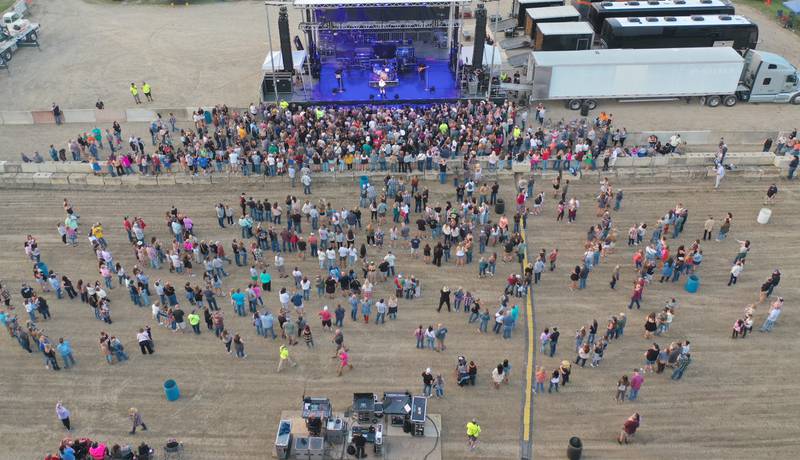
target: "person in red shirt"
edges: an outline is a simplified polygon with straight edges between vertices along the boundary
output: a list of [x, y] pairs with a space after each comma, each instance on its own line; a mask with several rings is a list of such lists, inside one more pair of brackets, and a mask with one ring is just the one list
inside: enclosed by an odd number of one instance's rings
[[331, 314], [328, 310], [328, 305], [324, 306], [322, 311], [319, 312], [319, 316], [320, 316], [323, 329], [332, 330], [331, 323]]
[[627, 443], [631, 440], [638, 428], [640, 424], [640, 416], [638, 413], [634, 413], [625, 421], [621, 432], [617, 439], [619, 444]]
[[628, 308], [632, 309], [634, 302], [639, 310], [641, 306], [640, 301], [642, 297], [642, 286], [639, 282], [635, 282], [634, 288]]

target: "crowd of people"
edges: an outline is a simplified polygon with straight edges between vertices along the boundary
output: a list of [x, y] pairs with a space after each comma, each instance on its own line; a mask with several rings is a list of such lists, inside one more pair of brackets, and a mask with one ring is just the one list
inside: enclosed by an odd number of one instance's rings
[[[107, 228], [99, 221], [87, 226], [65, 198], [64, 219], [55, 226], [63, 245], [85, 247], [78, 235], [86, 234], [98, 276], [75, 281], [48, 268], [35, 236], [25, 237], [24, 252], [31, 261], [34, 287], [23, 283], [20, 293], [27, 318], [23, 325], [11, 306], [16, 301], [5, 283], [0, 286], [0, 320], [26, 352], [41, 352], [45, 366], [56, 371], [77, 365], [68, 338], [49, 339], [39, 325], [52, 319], [46, 294], [88, 305], [96, 320], [112, 325], [112, 290], [124, 290], [135, 308], [150, 308], [153, 324], [179, 335], [202, 336], [213, 333], [230, 356], [247, 360], [245, 330], [233, 330], [243, 322], [227, 319], [225, 313], [246, 320], [260, 338], [276, 341], [277, 373], [297, 366], [293, 346], [303, 343], [310, 352], [319, 354], [324, 333], [332, 338], [337, 376], [354, 367], [351, 348], [343, 333], [347, 319], [377, 328], [390, 327], [403, 309], [437, 292], [424, 277], [404, 269], [406, 261], [420, 261], [427, 266], [475, 267], [478, 279], [495, 277], [499, 263], [512, 267], [497, 300], [481, 301], [474, 288], [441, 286], [435, 319], [414, 329], [416, 348], [445, 352], [452, 316], [442, 319], [443, 310], [462, 313], [466, 323], [481, 333], [512, 339], [524, 297], [549, 277], [557, 277], [558, 247], [532, 251], [523, 235], [530, 219], [543, 214], [549, 192], [535, 189], [533, 175], [524, 175], [514, 188], [515, 201], [508, 213], [498, 212], [499, 182], [487, 181], [478, 158], [486, 157], [489, 170], [510, 167], [510, 160], [530, 161], [532, 169], [578, 170], [595, 167], [599, 160], [607, 170], [625, 148], [625, 130], [614, 129], [611, 116], [600, 117], [593, 123], [578, 122], [522, 129], [515, 121], [522, 115], [512, 103], [438, 104], [427, 109], [366, 107], [339, 109], [254, 106], [240, 114], [221, 107], [194, 114], [194, 129], [178, 130], [173, 118], [153, 122], [150, 145], [132, 136], [124, 149], [121, 127], [117, 123], [103, 135], [97, 130], [68, 145], [74, 160], [89, 160], [97, 172], [159, 174], [175, 167], [193, 174], [228, 171], [244, 174], [286, 175], [293, 184], [299, 175], [304, 197], [288, 194], [285, 200], [261, 199], [241, 193], [237, 206], [219, 202], [210, 210], [220, 229], [232, 230], [229, 244], [204, 237], [191, 216], [173, 206], [165, 212], [163, 225], [128, 215], [111, 232], [126, 232], [129, 248], [136, 262], [129, 266], [116, 256], [106, 239]], [[690, 210], [680, 202], [651, 225], [635, 221], [627, 232], [627, 249], [632, 250], [629, 310], [608, 317], [604, 333], [597, 319], [575, 328], [574, 359], [558, 355], [559, 326], [548, 326], [539, 337], [539, 353], [558, 360], [551, 372], [542, 365], [533, 370], [536, 394], [559, 393], [586, 368], [600, 367], [610, 344], [622, 339], [634, 306], [640, 311], [646, 289], [654, 283], [677, 283], [681, 277], [697, 274], [703, 262], [703, 245], [713, 244], [714, 217], [705, 220], [703, 238], [679, 245]], [[625, 194], [604, 177], [596, 197], [595, 222], [587, 231], [581, 259], [568, 274], [568, 290], [587, 290], [592, 273], [619, 249], [615, 213], [621, 210]], [[665, 348], [654, 342], [645, 352], [645, 363], [617, 380], [615, 401], [637, 401], [646, 374], [672, 369], [671, 379], [680, 381], [692, 360], [689, 339], [671, 339]], [[312, 198], [311, 176], [315, 173], [352, 170], [385, 173], [359, 187], [358, 206], [341, 206], [326, 198]], [[555, 225], [577, 223], [581, 203], [563, 173], [552, 179]], [[673, 297], [661, 308], [646, 315], [642, 334], [648, 341], [667, 336], [679, 310]], [[416, 175], [435, 170], [441, 183], [447, 184], [448, 159], [462, 157], [464, 173], [454, 177], [452, 195], [438, 202]], [[759, 298], [734, 325], [733, 339], [751, 333], [757, 305], [766, 302], [781, 279], [777, 269], [762, 286]], [[110, 366], [131, 360], [121, 338], [100, 332], [99, 351]], [[459, 355], [454, 380], [461, 387], [475, 385], [479, 373], [476, 362]], [[152, 328], [145, 322], [129, 331], [145, 358], [157, 351]], [[445, 377], [428, 369], [422, 374], [424, 395], [444, 397]], [[734, 289], [752, 246], [743, 240], [731, 266], [729, 285]], [[505, 359], [486, 374], [495, 389], [509, 382], [511, 364]], [[770, 332], [784, 305], [782, 296], [773, 302], [760, 330]], [[723, 241], [731, 230], [733, 215], [727, 213], [714, 240]], [[639, 426], [637, 413], [634, 423], [627, 423], [619, 442], [627, 442]], [[616, 290], [625, 270], [618, 265], [612, 271], [609, 288]], [[247, 274], [245, 283], [235, 284], [228, 279], [234, 271]], [[318, 270], [300, 270], [306, 258], [318, 261]], [[471, 427], [471, 449], [480, 431]], [[107, 147], [111, 154], [103, 161], [98, 153]], [[65, 156], [51, 147], [53, 160]], [[545, 114], [537, 109], [536, 121]]]

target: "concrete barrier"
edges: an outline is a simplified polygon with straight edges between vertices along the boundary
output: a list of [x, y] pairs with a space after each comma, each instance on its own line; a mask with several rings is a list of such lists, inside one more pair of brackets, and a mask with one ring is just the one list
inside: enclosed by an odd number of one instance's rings
[[[44, 168], [43, 167], [44, 163], [19, 163], [21, 173], [33, 173], [42, 172]], [[51, 171], [45, 171], [48, 172], [53, 172]]]
[[119, 177], [106, 176], [102, 176], [102, 181], [103, 185], [108, 186], [118, 186], [122, 185], [122, 179]]
[[32, 113], [28, 111], [2, 111], [0, 114], [0, 118], [3, 124], [14, 125], [25, 125], [34, 124], [34, 121]]
[[103, 186], [105, 185], [105, 181], [103, 176], [95, 175], [91, 174], [87, 174], [86, 177], [86, 184], [88, 185], [99, 186]]
[[5, 174], [0, 174], [0, 184], [16, 184], [16, 177], [19, 173], [9, 173]]
[[8, 174], [13, 173], [21, 173], [21, 166], [19, 163], [15, 163], [6, 161], [0, 161], [0, 173]]
[[32, 111], [31, 114], [34, 124], [55, 124], [55, 119], [54, 114], [50, 111]]
[[50, 178], [50, 184], [55, 185], [69, 185], [69, 174], [63, 173], [46, 173], [51, 175]]
[[68, 174], [68, 181], [70, 185], [87, 185], [87, 181], [88, 177], [96, 177], [94, 176], [89, 176], [85, 174], [78, 173]]
[[[120, 184], [124, 186], [135, 186], [139, 184], [141, 176], [137, 175], [125, 175], [116, 177], [120, 182]], [[108, 183], [105, 181], [104, 179], [104, 183]]]
[[54, 173], [46, 172], [38, 172], [33, 174], [33, 183], [36, 184], [50, 184], [51, 179]]
[[146, 176], [139, 176], [139, 185], [143, 185], [156, 186], [158, 185], [158, 180], [157, 176], [152, 176], [148, 175]]
[[15, 175], [15, 183], [21, 185], [31, 185], [34, 183], [33, 174], [21, 173]]
[[96, 123], [95, 113], [95, 109], [63, 109], [64, 119], [65, 122], [78, 123]]
[[174, 176], [174, 180], [175, 184], [179, 185], [188, 184], [192, 184], [193, 182], [192, 177], [188, 175], [182, 174], [178, 174]]
[[155, 111], [146, 109], [128, 109], [125, 111], [126, 115], [126, 120], [129, 122], [150, 122], [156, 118], [157, 116]]
[[101, 110], [95, 109], [94, 117], [97, 123], [112, 123], [115, 121], [122, 123], [127, 121], [126, 111], [122, 110], [113, 110], [105, 109]]
[[199, 175], [197, 176], [192, 176], [192, 183], [197, 184], [209, 184], [209, 186], [212, 182], [212, 179], [210, 175]]
[[[91, 173], [91, 167], [89, 163], [78, 162], [72, 161], [67, 162], [53, 162], [52, 165], [54, 167], [49, 167], [46, 169], [52, 172], [69, 173]], [[48, 163], [45, 163], [45, 165], [52, 166]]]
[[157, 176], [157, 182], [159, 186], [165, 185], [166, 186], [172, 186], [176, 185], [176, 183], [175, 176], [171, 175], [160, 175], [162, 176]]

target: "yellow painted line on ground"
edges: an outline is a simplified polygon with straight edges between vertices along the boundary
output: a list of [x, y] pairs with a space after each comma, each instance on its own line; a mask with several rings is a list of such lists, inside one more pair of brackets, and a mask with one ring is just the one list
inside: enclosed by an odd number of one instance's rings
[[[531, 415], [533, 378], [535, 372], [534, 365], [534, 355], [536, 343], [536, 337], [534, 331], [532, 295], [533, 284], [527, 289], [526, 310], [528, 341], [526, 372], [525, 395], [525, 399], [523, 411], [523, 441], [527, 443], [530, 442], [531, 425], [532, 425]], [[524, 264], [523, 271], [524, 274], [524, 267], [528, 267], [528, 248], [526, 247], [523, 260]], [[524, 228], [521, 233], [523, 241], [527, 242]], [[532, 456], [532, 451], [528, 454]]]

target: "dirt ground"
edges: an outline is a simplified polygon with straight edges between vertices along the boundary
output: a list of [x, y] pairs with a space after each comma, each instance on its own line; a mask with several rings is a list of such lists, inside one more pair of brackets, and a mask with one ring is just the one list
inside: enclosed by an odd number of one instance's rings
[[[345, 323], [344, 332], [351, 347], [355, 370], [338, 379], [331, 358], [330, 334], [321, 331], [312, 313], [317, 349], [291, 348], [299, 366], [277, 376], [277, 343], [257, 338], [248, 318], [237, 318], [223, 299], [228, 329], [243, 334], [249, 358], [241, 362], [225, 355], [222, 344], [210, 334], [180, 336], [156, 327], [157, 354], [143, 358], [135, 347], [135, 329], [152, 322], [149, 310], [133, 308], [125, 291], [113, 290], [112, 326], [96, 321], [86, 305], [50, 299], [54, 318], [42, 324], [49, 336], [70, 338], [79, 366], [57, 374], [44, 368], [40, 355], [27, 355], [7, 336], [1, 340], [0, 367], [14, 370], [1, 376], [0, 408], [15, 417], [0, 420], [0, 434], [13, 458], [34, 458], [54, 447], [63, 434], [52, 407], [59, 398], [72, 410], [75, 433], [114, 442], [162, 444], [171, 435], [185, 442], [190, 458], [264, 458], [271, 449], [280, 410], [296, 410], [303, 394], [330, 397], [339, 411], [350, 405], [353, 391], [419, 390], [420, 372], [429, 365], [447, 380], [446, 400], [432, 402], [431, 411], [443, 414], [443, 458], [517, 458], [525, 350], [522, 327], [511, 341], [479, 335], [460, 313], [435, 313], [437, 291], [443, 283], [472, 290], [492, 309], [511, 266], [499, 263], [497, 279], [478, 280], [475, 265], [462, 270], [450, 265], [434, 270], [400, 252], [399, 270], [423, 278], [423, 299], [401, 303], [399, 318], [382, 326]], [[799, 246], [790, 236], [796, 222], [797, 186], [781, 185], [781, 198], [767, 227], [754, 222], [766, 184], [729, 182], [715, 193], [708, 184], [677, 184], [668, 193], [643, 183], [618, 184], [626, 193], [623, 209], [613, 216], [622, 236], [632, 222], [650, 222], [680, 201], [691, 210], [685, 233], [672, 245], [686, 244], [701, 235], [704, 216], [733, 212], [735, 220], [728, 240], [702, 244], [706, 257], [700, 270], [701, 286], [698, 295], [685, 294], [681, 283], [649, 286], [640, 311], [630, 312], [625, 337], [611, 344], [600, 368], [574, 369], [570, 385], [557, 395], [534, 396], [534, 458], [563, 458], [569, 436], [582, 437], [586, 458], [620, 459], [657, 458], [724, 458], [742, 453], [752, 458], [790, 458], [797, 447], [797, 386], [790, 361], [797, 316], [792, 314], [798, 276], [790, 263]], [[84, 240], [78, 248], [63, 248], [55, 231], [63, 197], [70, 198], [85, 225], [99, 220], [106, 226], [110, 247], [129, 269], [133, 263], [120, 222], [124, 215], [141, 215], [149, 223], [148, 234], [166, 238], [161, 216], [171, 204], [194, 217], [200, 237], [228, 241], [239, 236], [237, 229], [218, 229], [211, 205], [218, 201], [234, 202], [240, 189], [182, 189], [165, 191], [109, 191], [99, 192], [4, 190], [1, 215], [7, 216], [0, 234], [0, 251], [7, 261], [1, 277], [17, 289], [21, 281], [31, 281], [22, 247], [26, 233], [36, 235], [50, 268], [73, 278], [96, 279], [93, 260]], [[600, 323], [625, 309], [629, 296], [631, 250], [622, 245], [591, 274], [586, 291], [568, 292], [568, 271], [580, 258], [586, 229], [595, 221], [591, 202], [598, 186], [584, 183], [570, 188], [583, 203], [576, 225], [554, 224], [553, 200], [546, 203], [546, 213], [529, 221], [528, 236], [531, 250], [560, 248], [558, 271], [544, 274], [542, 285], [535, 289], [537, 335], [544, 326], [558, 326], [563, 334], [555, 359], [536, 354], [536, 362], [551, 370], [561, 359], [573, 359], [573, 331], [596, 317]], [[669, 296], [676, 296], [680, 305], [670, 332], [656, 341], [691, 340], [694, 360], [681, 383], [671, 382], [666, 375], [647, 375], [638, 402], [619, 405], [612, 401], [616, 379], [643, 365], [642, 355], [650, 342], [640, 336], [645, 315], [658, 309]], [[788, 299], [776, 331], [731, 342], [730, 327], [748, 302], [755, 300], [761, 281], [777, 266], [784, 278], [776, 293]], [[414, 350], [413, 328], [442, 321], [450, 329], [444, 354]], [[96, 336], [102, 329], [123, 338], [132, 360], [108, 367], [97, 349]], [[463, 390], [453, 385], [451, 370], [458, 354], [477, 361], [480, 371], [479, 386]], [[736, 239], [750, 239], [754, 246], [738, 286], [726, 288], [730, 260], [736, 252]], [[637, 410], [644, 420], [634, 444], [620, 447], [613, 439], [625, 418]], [[488, 384], [489, 368], [507, 357], [513, 365], [512, 384], [497, 391]], [[462, 424], [477, 415], [483, 428], [481, 447], [472, 455], [465, 450]], [[125, 412], [132, 405], [140, 409], [151, 431], [130, 437]], [[169, 377], [177, 380], [183, 396], [177, 403], [165, 403], [160, 384]], [[317, 187], [314, 197], [348, 195], [353, 186]], [[622, 279], [616, 292], [606, 284], [614, 264], [622, 265]], [[246, 270], [233, 268], [234, 278], [226, 280], [225, 289], [246, 284]], [[316, 261], [289, 259], [286, 266], [298, 264], [304, 273], [316, 273]], [[184, 283], [187, 277], [149, 270], [151, 278]], [[247, 192], [276, 199], [285, 191], [252, 189]], [[449, 191], [435, 187], [432, 200], [452, 199]], [[307, 310], [316, 313], [324, 302], [314, 297]], [[511, 199], [509, 180], [501, 188], [507, 201]], [[276, 308], [275, 294], [266, 297], [267, 307]], [[757, 327], [764, 320], [764, 306], [756, 314]], [[388, 295], [387, 286], [381, 285], [375, 295]]]
[[[245, 337], [248, 358], [240, 362], [225, 354], [223, 344], [205, 329], [201, 336], [180, 336], [155, 327], [156, 355], [142, 357], [134, 340], [138, 327], [153, 323], [149, 310], [133, 307], [126, 292], [116, 288], [112, 293], [112, 326], [95, 320], [88, 306], [75, 302], [52, 300], [53, 320], [41, 324], [52, 338], [69, 337], [76, 350], [77, 368], [55, 374], [45, 369], [39, 355], [29, 356], [10, 338], [3, 334], [0, 366], [16, 371], [2, 374], [0, 407], [17, 419], [0, 421], [0, 434], [13, 458], [34, 458], [55, 447], [63, 434], [52, 412], [58, 398], [72, 410], [76, 434], [117, 442], [146, 442], [158, 446], [172, 435], [185, 443], [190, 458], [264, 458], [271, 450], [281, 410], [299, 410], [302, 394], [331, 398], [335, 409], [342, 411], [352, 404], [353, 392], [409, 391], [421, 393], [421, 372], [427, 367], [442, 373], [447, 385], [446, 399], [430, 403], [430, 412], [443, 414], [442, 439], [445, 458], [465, 456], [463, 426], [471, 417], [478, 416], [486, 430], [479, 456], [492, 452], [507, 458], [517, 456], [524, 343], [523, 329], [509, 342], [494, 335], [480, 336], [475, 325], [468, 326], [464, 313], [435, 313], [440, 286], [465, 286], [493, 310], [513, 265], [499, 264], [497, 278], [478, 282], [476, 263], [464, 271], [450, 264], [434, 271], [420, 261], [412, 261], [406, 249], [399, 249], [398, 271], [423, 279], [423, 298], [412, 301], [401, 301], [398, 319], [383, 326], [350, 323], [349, 306], [342, 297], [333, 301], [314, 298], [306, 305], [315, 336], [316, 350], [307, 350], [304, 343], [291, 349], [300, 366], [277, 375], [278, 342], [258, 338], [249, 318], [236, 318], [227, 299], [218, 300], [226, 315], [226, 328]], [[3, 190], [2, 210], [16, 218], [4, 221], [0, 247], [7, 263], [0, 277], [13, 286], [15, 300], [19, 298], [19, 283], [30, 278], [25, 254], [19, 250], [26, 234], [35, 234], [41, 243], [43, 258], [58, 273], [67, 273], [73, 280], [97, 278], [85, 239], [78, 248], [64, 248], [55, 230], [63, 197], [69, 197], [84, 224], [100, 221], [107, 227], [109, 246], [130, 272], [134, 263], [121, 222], [124, 215], [141, 215], [150, 225], [147, 233], [166, 239], [162, 216], [172, 204], [193, 217], [200, 237], [222, 240], [227, 247], [239, 234], [238, 228], [218, 229], [213, 207], [219, 200], [235, 204], [240, 190], [208, 190], [188, 189], [167, 191], [41, 192]], [[317, 314], [325, 303], [333, 310], [339, 301], [349, 310], [344, 329], [355, 369], [337, 378], [331, 333], [321, 331]], [[440, 322], [449, 327], [448, 349], [442, 353], [415, 350], [413, 331], [419, 324], [436, 326]], [[124, 363], [108, 367], [99, 352], [96, 339], [101, 329], [122, 339], [132, 358]], [[461, 389], [454, 384], [453, 371], [459, 354], [477, 362], [480, 374], [477, 388]], [[490, 388], [489, 373], [502, 359], [509, 359], [516, 370], [510, 385], [498, 391]], [[356, 205], [356, 185], [317, 188], [314, 198], [337, 196], [337, 206]], [[140, 409], [150, 430], [131, 438], [125, 414], [130, 405]], [[183, 397], [176, 403], [165, 403], [161, 384], [170, 377], [178, 382]], [[312, 277], [318, 273], [317, 260], [287, 257], [288, 271], [295, 265]], [[246, 287], [247, 270], [234, 267], [223, 288]], [[265, 296], [266, 306], [276, 312], [278, 288], [290, 285], [276, 276], [272, 293]], [[272, 200], [280, 199], [285, 190], [253, 188], [247, 191]], [[149, 275], [183, 285], [189, 277], [171, 275], [165, 269]], [[374, 295], [387, 298], [391, 290], [388, 283], [379, 286]], [[445, 197], [434, 192], [432, 199], [444, 202]], [[375, 254], [370, 247], [369, 258], [382, 257], [385, 253]], [[31, 199], [41, 204], [30, 208]], [[506, 200], [512, 199], [508, 184]]]
[[[262, 63], [268, 51], [264, 2], [254, 1], [218, 2], [189, 6], [122, 4], [80, 0], [34, 1], [33, 19], [42, 25], [42, 50], [24, 49], [13, 56], [11, 73], [0, 75], [0, 96], [4, 110], [48, 110], [54, 101], [64, 108], [92, 108], [99, 97], [109, 108], [122, 109], [134, 106], [128, 91], [129, 83], [147, 81], [152, 85], [155, 102], [144, 106], [157, 108], [207, 106], [223, 103], [233, 106], [245, 106], [259, 97]], [[617, 119], [630, 120], [625, 125], [629, 131], [658, 130], [734, 129], [755, 130], [792, 129], [798, 112], [796, 107], [778, 104], [741, 104], [734, 108], [711, 108], [676, 102], [622, 104], [605, 101], [598, 109], [613, 112]], [[744, 5], [736, 8], [759, 23], [762, 42], [758, 48], [779, 53], [796, 65], [800, 64], [800, 49], [797, 35], [780, 28], [775, 21]], [[573, 119], [576, 114], [551, 102], [548, 117]], [[295, 10], [289, 8], [292, 35], [297, 34], [298, 17]], [[500, 14], [511, 14], [511, 0], [500, 0]], [[276, 27], [272, 27], [273, 49], [279, 49]], [[277, 9], [273, 7], [269, 14], [276, 25]], [[495, 14], [495, 6], [489, 6], [489, 14]], [[474, 28], [468, 20], [465, 27]]]

